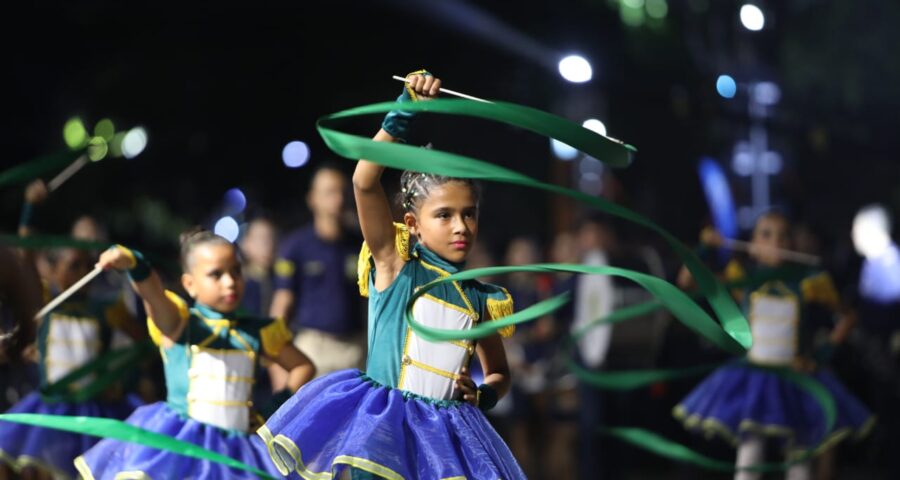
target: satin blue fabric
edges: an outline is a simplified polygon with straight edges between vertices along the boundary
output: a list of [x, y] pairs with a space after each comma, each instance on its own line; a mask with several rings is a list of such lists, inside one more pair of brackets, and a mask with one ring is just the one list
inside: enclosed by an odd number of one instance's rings
[[409, 394], [377, 383], [357, 370], [343, 370], [318, 379], [304, 386], [268, 420], [266, 427], [273, 437], [281, 435], [290, 440], [300, 452], [300, 458], [294, 458], [289, 450], [275, 441], [272, 447], [273, 458], [284, 470], [290, 470], [290, 478], [300, 478], [299, 471], [338, 473], [349, 464], [366, 471], [365, 465], [372, 463], [388, 469], [400, 478], [409, 479], [435, 480], [463, 476], [468, 479], [525, 479], [524, 475], [508, 448], [490, 425], [480, 410], [467, 403], [434, 401]]
[[[196, 480], [235, 479], [257, 479], [256, 475], [249, 472], [237, 470], [224, 465], [113, 439], [105, 439], [84, 454], [83, 458], [96, 480], [113, 480], [119, 472], [144, 472], [154, 479], [175, 479], [190, 478]], [[278, 479], [280, 475], [271, 460], [263, 442], [257, 436], [223, 430], [181, 415], [164, 402], [158, 402], [138, 409], [127, 419], [127, 423], [180, 440], [190, 442], [256, 467]]]
[[787, 448], [810, 448], [832, 436], [850, 434], [862, 434], [873, 416], [853, 395], [848, 392], [832, 374], [821, 369], [811, 375], [824, 385], [834, 397], [837, 409], [836, 421], [833, 430], [826, 433], [823, 412], [813, 397], [794, 384], [773, 373], [747, 365], [731, 364], [717, 370], [694, 389], [676, 409], [676, 415], [683, 417], [689, 429], [722, 434], [736, 438], [749, 432], [754, 432], [783, 439]]
[[[26, 458], [36, 460], [43, 464], [56, 469], [59, 473], [76, 476], [72, 460], [101, 440], [97, 437], [21, 424], [0, 421], [0, 451], [6, 457], [14, 460]], [[20, 413], [94, 417], [122, 419], [128, 416], [140, 403], [139, 398], [130, 396], [118, 402], [110, 402], [88, 401], [80, 403], [57, 402], [47, 403], [42, 400], [39, 394], [35, 392], [28, 395], [5, 413]]]

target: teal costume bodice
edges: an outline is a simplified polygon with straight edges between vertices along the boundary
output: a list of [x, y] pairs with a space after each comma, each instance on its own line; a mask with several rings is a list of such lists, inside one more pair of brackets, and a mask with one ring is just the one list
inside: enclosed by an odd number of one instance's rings
[[829, 315], [839, 308], [839, 297], [830, 276], [825, 272], [806, 268], [780, 269], [785, 273], [773, 279], [774, 270], [760, 265], [751, 265], [746, 272], [738, 263], [730, 263], [726, 270], [726, 279], [739, 280], [746, 277], [757, 280], [741, 289], [743, 310], [750, 323], [754, 343], [748, 354], [749, 359], [757, 363], [780, 365], [787, 365], [797, 356], [809, 356], [812, 350], [813, 330], [810, 319], [812, 313], [823, 306]]
[[[407, 261], [392, 284], [379, 293], [374, 287], [375, 267], [368, 250], [364, 245], [360, 260], [361, 289], [369, 298], [367, 375], [378, 383], [437, 400], [454, 400], [459, 398], [455, 383], [462, 367], [467, 366], [475, 351], [475, 341], [430, 342], [421, 338], [409, 328], [404, 319], [404, 310], [413, 292], [419, 287], [439, 278], [460, 271], [462, 265], [449, 262], [422, 245], [417, 243], [409, 252], [399, 252]], [[512, 299], [505, 289], [473, 280], [442, 283], [419, 298], [413, 308], [413, 317], [419, 322], [431, 327], [450, 329], [467, 329], [485, 320], [498, 319], [512, 313]], [[398, 226], [398, 235], [405, 235], [404, 229]]]
[[[112, 330], [130, 318], [122, 302], [103, 302], [92, 299], [69, 299], [43, 318], [37, 333], [37, 345], [39, 354], [40, 380], [41, 386], [45, 387], [59, 380], [75, 369], [95, 359], [109, 349], [112, 336]], [[87, 376], [72, 384], [73, 389], [91, 381], [91, 376]]]
[[163, 359], [167, 391], [167, 403], [176, 411], [200, 421], [230, 430], [246, 431], [249, 424], [252, 388], [260, 355], [277, 356], [283, 346], [290, 342], [292, 336], [281, 320], [247, 316], [225, 315], [199, 303], [189, 309], [184, 301], [170, 292], [166, 293], [176, 305], [186, 324], [177, 340], [164, 343], [161, 333], [151, 319], [147, 319], [151, 337], [159, 347]]

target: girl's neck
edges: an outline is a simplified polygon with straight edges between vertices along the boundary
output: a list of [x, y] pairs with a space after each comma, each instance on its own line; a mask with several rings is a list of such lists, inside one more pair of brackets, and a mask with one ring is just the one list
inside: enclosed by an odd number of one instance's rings
[[452, 262], [444, 258], [428, 248], [420, 242], [416, 242], [415, 248], [420, 256], [424, 257], [427, 262], [432, 263], [436, 263], [438, 267], [453, 273], [463, 270], [465, 267], [465, 262]]

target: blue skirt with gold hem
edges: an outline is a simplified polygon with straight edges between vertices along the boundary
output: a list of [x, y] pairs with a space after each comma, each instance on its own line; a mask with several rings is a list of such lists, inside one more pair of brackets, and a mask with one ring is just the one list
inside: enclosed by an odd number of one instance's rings
[[331, 479], [343, 469], [352, 468], [356, 473], [365, 472], [366, 476], [396, 480], [409, 479], [436, 480], [450, 478], [524, 480], [524, 475], [508, 448], [478, 408], [466, 403], [434, 401], [381, 385], [356, 370], [342, 370], [315, 380], [302, 388], [274, 414], [258, 433], [265, 440], [271, 455], [281, 473], [292, 478]]
[[780, 439], [785, 450], [795, 450], [830, 446], [848, 436], [859, 438], [867, 434], [875, 419], [864, 405], [842, 386], [833, 375], [821, 369], [810, 375], [823, 385], [834, 398], [837, 411], [835, 423], [831, 431], [825, 431], [824, 413], [814, 398], [795, 384], [765, 369], [735, 362], [716, 370], [699, 385], [675, 408], [674, 413], [689, 430], [702, 432], [709, 436], [721, 436], [735, 444], [746, 434], [756, 434]]
[[[195, 480], [242, 479], [257, 479], [256, 475], [220, 464], [115, 439], [105, 439], [76, 459], [75, 466], [85, 479], [112, 480], [119, 475], [140, 478], [163, 479], [189, 478]], [[278, 477], [278, 472], [270, 459], [265, 446], [256, 436], [222, 429], [195, 420], [179, 413], [164, 402], [158, 402], [138, 409], [125, 421], [132, 425], [180, 440], [193, 443], [205, 448], [230, 457]]]
[[[50, 472], [57, 478], [75, 477], [77, 474], [72, 463], [73, 459], [99, 441], [97, 437], [21, 424], [0, 421], [0, 462], [5, 463], [17, 472], [28, 467], [36, 467]], [[133, 396], [128, 396], [119, 401], [107, 402], [91, 400], [78, 403], [66, 402], [45, 402], [38, 392], [32, 392], [5, 413], [19, 413], [74, 416], [82, 416], [121, 419], [126, 417], [140, 404], [140, 400]]]

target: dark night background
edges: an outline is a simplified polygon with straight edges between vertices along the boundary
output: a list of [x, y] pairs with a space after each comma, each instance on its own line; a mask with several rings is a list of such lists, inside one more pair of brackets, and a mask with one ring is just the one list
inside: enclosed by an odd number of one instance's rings
[[[665, 19], [636, 26], [624, 25], [616, 2], [597, 1], [561, 2], [481, 2], [478, 7], [553, 52], [579, 51], [593, 62], [594, 80], [585, 84], [568, 84], [553, 69], [448, 22], [444, 10], [429, 13], [429, 2], [329, 2], [252, 7], [161, 5], [131, 9], [110, 1], [68, 6], [41, 2], [8, 19], [14, 28], [5, 32], [8, 93], [4, 110], [4, 167], [64, 148], [60, 128], [69, 117], [80, 116], [88, 127], [107, 116], [121, 128], [145, 125], [150, 138], [147, 150], [135, 160], [108, 159], [83, 171], [60, 191], [43, 216], [45, 230], [64, 230], [57, 224], [76, 212], [95, 212], [132, 234], [122, 217], [149, 209], [153, 201], [190, 223], [208, 220], [229, 187], [246, 189], [250, 209], [262, 207], [295, 224], [305, 215], [302, 199], [310, 169], [287, 170], [281, 163], [281, 149], [290, 140], [305, 140], [312, 149], [311, 165], [333, 158], [314, 130], [317, 117], [348, 107], [395, 98], [399, 85], [389, 77], [425, 66], [444, 78], [447, 87], [485, 97], [517, 102], [561, 114], [579, 106], [606, 123], [609, 133], [640, 148], [632, 167], [615, 173], [626, 189], [629, 205], [693, 242], [707, 212], [695, 168], [700, 155], [710, 155], [726, 163], [734, 140], [746, 137], [747, 114], [740, 97], [726, 101], [715, 93], [715, 77], [726, 72], [737, 78], [777, 81], [784, 93], [769, 122], [771, 145], [782, 153], [787, 168], [773, 180], [774, 201], [786, 205], [797, 219], [810, 219], [829, 240], [844, 240], [852, 213], [865, 202], [882, 201], [898, 209], [900, 170], [895, 156], [900, 60], [895, 54], [900, 6], [890, 1], [835, 2], [803, 0], [768, 3], [767, 29], [750, 33], [739, 26], [737, 2], [673, 1]], [[545, 180], [554, 161], [545, 139], [493, 125], [444, 118], [423, 128], [436, 146], [499, 162]], [[485, 214], [506, 232], [549, 234], [552, 213], [542, 195], [518, 196], [534, 203], [522, 209], [500, 208], [496, 199], [525, 192], [490, 185]], [[2, 217], [11, 228], [22, 196], [9, 190], [3, 193]], [[378, 118], [354, 126], [354, 131], [368, 135], [377, 128]], [[741, 204], [746, 180], [733, 176], [732, 185]]]
[[[222, 213], [224, 192], [236, 186], [247, 194], [249, 216], [262, 211], [273, 215], [283, 227], [294, 227], [309, 219], [304, 198], [313, 167], [332, 160], [350, 173], [354, 164], [331, 154], [314, 129], [317, 117], [350, 107], [395, 99], [401, 86], [390, 77], [425, 67], [443, 79], [445, 87], [482, 97], [530, 105], [580, 122], [589, 116], [603, 120], [610, 135], [638, 147], [633, 165], [610, 176], [622, 191], [602, 193], [651, 218], [690, 245], [710, 218], [696, 169], [701, 156], [712, 156], [729, 172], [734, 142], [747, 138], [750, 121], [740, 83], [765, 80], [778, 84], [783, 95], [766, 122], [770, 147], [782, 154], [785, 169], [771, 181], [773, 202], [820, 234], [828, 264], [839, 274], [857, 270], [859, 261], [848, 236], [854, 213], [865, 204], [877, 202], [900, 214], [900, 117], [900, 3], [894, 1], [778, 0], [754, 2], [766, 11], [766, 28], [756, 33], [743, 29], [737, 13], [743, 2], [727, 0], [669, 0], [666, 18], [634, 20], [627, 11], [637, 0], [608, 0], [440, 2], [387, 0], [366, 2], [336, 1], [325, 2], [277, 2], [234, 5], [171, 3], [128, 5], [109, 1], [82, 3], [34, 2], [7, 16], [2, 38], [6, 93], [3, 100], [1, 170], [65, 148], [61, 128], [70, 117], [79, 116], [90, 129], [101, 118], [111, 118], [119, 130], [142, 124], [150, 135], [147, 149], [135, 159], [108, 158], [81, 171], [39, 208], [35, 224], [45, 233], [64, 234], [77, 214], [92, 213], [109, 225], [112, 240], [159, 252], [174, 252], [178, 230], [199, 222], [209, 227]], [[496, 162], [540, 179], [576, 186], [543, 137], [482, 121], [431, 116], [422, 121], [415, 137], [422, 143]], [[481, 233], [498, 252], [513, 235], [532, 234], [547, 243], [557, 230], [580, 217], [561, 211], [573, 207], [521, 188], [487, 184]], [[578, 52], [593, 62], [594, 80], [583, 84], [565, 82], [555, 69], [556, 55]], [[22, 187], [0, 190], [0, 232], [13, 232], [22, 203]], [[289, 170], [282, 164], [282, 148], [293, 139], [308, 142], [312, 153], [307, 167]], [[739, 92], [733, 100], [716, 93], [716, 78], [725, 72], [738, 80]], [[749, 179], [732, 174], [729, 179], [738, 205], [750, 202]], [[347, 130], [368, 136], [377, 131], [380, 117], [350, 123]], [[475, 9], [495, 22], [479, 32], [480, 21], [465, 9]], [[647, 232], [629, 229], [623, 235], [656, 242]]]

